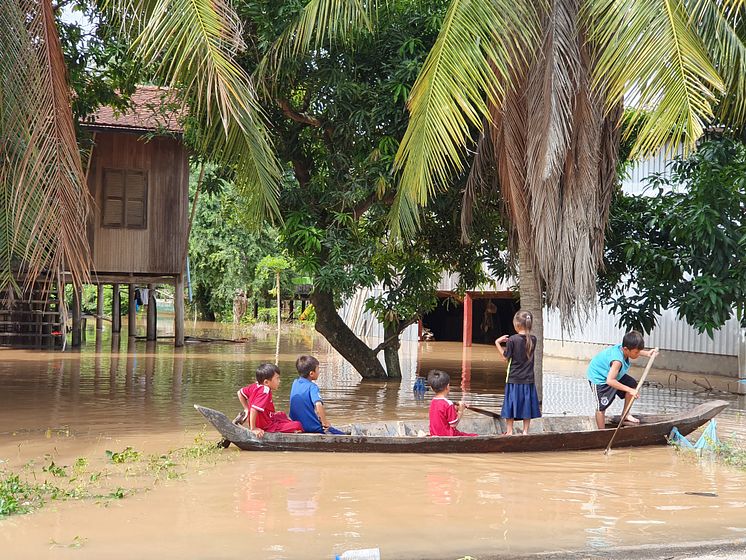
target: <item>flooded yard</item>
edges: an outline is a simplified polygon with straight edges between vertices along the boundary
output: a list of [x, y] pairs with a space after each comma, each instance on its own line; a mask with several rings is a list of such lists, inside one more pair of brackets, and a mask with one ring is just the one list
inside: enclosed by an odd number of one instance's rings
[[[241, 343], [191, 343], [176, 351], [168, 338], [152, 343], [88, 331], [88, 341], [80, 352], [0, 351], [0, 470], [33, 473], [39, 483], [56, 476], [49, 463], [66, 468], [66, 478], [89, 479], [104, 472], [106, 492], [121, 488], [122, 499], [97, 498], [52, 500], [32, 513], [0, 518], [1, 558], [311, 558], [331, 558], [347, 549], [380, 547], [383, 558], [445, 558], [553, 550], [603, 549], [613, 546], [746, 537], [746, 473], [714, 462], [701, 461], [668, 447], [620, 449], [605, 457], [601, 451], [490, 455], [405, 455], [237, 452], [234, 447], [202, 457], [188, 452], [197, 438], [203, 446], [219, 439], [192, 407], [196, 402], [234, 415], [239, 409], [235, 390], [252, 381], [255, 367], [262, 361], [276, 361], [276, 331], [194, 323], [187, 331], [188, 335], [247, 340]], [[423, 343], [402, 348], [403, 380], [364, 382], [311, 328], [285, 327], [277, 356], [283, 376], [274, 402], [286, 411], [296, 355], [310, 352], [321, 360], [320, 385], [330, 419], [336, 424], [369, 420], [426, 418], [431, 394], [418, 401], [412, 391], [415, 373], [438, 367], [452, 374], [452, 399], [466, 398], [483, 408], [500, 409], [505, 373], [494, 348], [480, 345], [464, 351], [459, 343]], [[546, 361], [544, 413], [592, 414], [593, 404], [584, 379], [585, 363]], [[636, 406], [636, 411], [679, 411], [713, 397], [682, 379], [659, 372]], [[728, 397], [732, 405], [718, 417], [719, 436], [746, 443], [745, 398]], [[128, 448], [140, 458], [117, 466], [106, 452], [122, 452]], [[188, 450], [172, 456], [169, 450]]]

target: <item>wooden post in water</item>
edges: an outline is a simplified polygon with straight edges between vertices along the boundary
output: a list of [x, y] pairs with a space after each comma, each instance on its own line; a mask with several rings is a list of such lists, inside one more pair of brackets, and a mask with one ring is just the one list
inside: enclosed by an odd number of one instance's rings
[[72, 318], [73, 322], [72, 339], [72, 347], [79, 347], [81, 344], [81, 295], [80, 288], [74, 285], [73, 286], [73, 309]]
[[174, 307], [174, 319], [175, 347], [184, 347], [184, 274], [176, 275], [175, 284]]
[[463, 311], [463, 346], [468, 347], [472, 347], [472, 297], [468, 292], [464, 294]]
[[147, 318], [147, 340], [150, 341], [156, 340], [157, 336], [156, 330], [157, 320], [157, 315], [155, 291], [155, 284], [148, 284]]
[[112, 333], [121, 333], [121, 304], [119, 288], [119, 283], [112, 283]]
[[103, 330], [103, 324], [104, 302], [104, 284], [97, 284], [97, 302], [96, 331], [99, 332]]
[[128, 296], [129, 300], [128, 305], [128, 337], [132, 338], [136, 336], [136, 314], [135, 291], [135, 285], [129, 282], [128, 287]]

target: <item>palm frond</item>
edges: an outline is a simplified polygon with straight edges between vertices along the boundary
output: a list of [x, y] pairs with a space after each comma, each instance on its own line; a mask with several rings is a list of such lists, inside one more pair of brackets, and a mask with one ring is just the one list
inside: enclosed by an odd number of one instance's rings
[[259, 84], [274, 83], [272, 79], [289, 58], [296, 57], [302, 53], [308, 53], [336, 42], [345, 42], [361, 32], [374, 33], [381, 3], [385, 5], [387, 0], [325, 0], [309, 0], [292, 22], [272, 45], [261, 61], [256, 72], [257, 80]]
[[485, 126], [485, 130], [481, 133], [477, 143], [475, 155], [463, 193], [461, 213], [461, 242], [465, 244], [470, 243], [470, 235], [473, 222], [473, 209], [479, 195], [491, 190], [496, 180], [495, 152], [492, 140], [492, 132], [489, 127]]
[[267, 217], [278, 216], [279, 180], [281, 173], [267, 130], [266, 119], [249, 75], [234, 59], [244, 47], [241, 22], [229, 0], [109, 0], [109, 10], [128, 10], [126, 17], [139, 22], [139, 33], [134, 44], [137, 54], [149, 63], [157, 65], [159, 78], [181, 92], [198, 124], [199, 136], [199, 150], [226, 165], [233, 165], [237, 172], [237, 181], [254, 194], [248, 200], [256, 203], [255, 214]]
[[689, 17], [681, 0], [590, 0], [585, 3], [582, 14], [585, 28], [589, 30], [589, 39], [599, 56], [594, 75], [594, 83], [608, 85], [607, 110], [616, 105], [626, 93], [635, 98], [638, 106], [651, 110], [651, 118], [640, 127], [633, 153], [650, 153], [671, 140], [674, 146], [681, 143], [690, 149], [702, 133], [706, 121], [712, 117], [715, 94], [723, 91], [725, 87], [700, 37], [690, 24]]
[[529, 181], [534, 182], [545, 180], [557, 172], [564, 160], [572, 132], [571, 119], [580, 58], [577, 27], [578, 5], [576, 0], [553, 0], [549, 9], [543, 16], [544, 41], [537, 57], [543, 59], [542, 63], [534, 64], [527, 89], [529, 126], [527, 157]]
[[423, 206], [432, 195], [447, 182], [452, 173], [463, 171], [463, 156], [470, 138], [481, 129], [483, 119], [489, 119], [488, 102], [500, 105], [513, 66], [528, 56], [526, 47], [538, 34], [537, 14], [532, 3], [503, 0], [454, 0], [448, 9], [439, 35], [412, 90], [409, 101], [410, 122], [395, 159], [395, 165], [401, 172], [396, 208], [399, 214], [391, 213], [394, 235], [411, 235], [417, 227], [419, 213], [400, 211]]
[[723, 10], [723, 3], [712, 0], [686, 0], [685, 5], [690, 16], [691, 25], [699, 34], [712, 56], [716, 66], [725, 83], [725, 95], [718, 108], [718, 118], [722, 122], [740, 129], [746, 126], [746, 46], [743, 41], [746, 37], [746, 15], [742, 6], [731, 10]]
[[0, 240], [3, 275], [0, 279], [0, 289], [6, 287], [14, 273], [18, 273], [27, 287], [44, 272], [70, 271], [74, 284], [80, 285], [89, 280], [90, 258], [85, 226], [90, 206], [90, 198], [83, 173], [74, 129], [64, 60], [56, 29], [50, 0], [23, 0], [5, 5], [0, 12], [0, 36], [4, 54], [0, 59], [1, 91], [0, 128], [2, 132], [2, 192]]

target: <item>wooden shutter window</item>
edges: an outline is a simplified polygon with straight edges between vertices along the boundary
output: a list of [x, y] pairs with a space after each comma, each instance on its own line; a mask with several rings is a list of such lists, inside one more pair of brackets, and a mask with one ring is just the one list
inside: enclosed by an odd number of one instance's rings
[[147, 228], [147, 187], [146, 176], [144, 172], [132, 171], [127, 171], [126, 176], [127, 181], [126, 186], [126, 227], [131, 228]]
[[103, 195], [102, 226], [115, 228], [124, 227], [124, 195], [125, 193], [124, 172], [120, 170], [107, 170], [103, 171]]
[[133, 170], [120, 170], [104, 169], [103, 174], [103, 193], [102, 226], [113, 228], [143, 229], [147, 228], [147, 203], [148, 193], [146, 172]]

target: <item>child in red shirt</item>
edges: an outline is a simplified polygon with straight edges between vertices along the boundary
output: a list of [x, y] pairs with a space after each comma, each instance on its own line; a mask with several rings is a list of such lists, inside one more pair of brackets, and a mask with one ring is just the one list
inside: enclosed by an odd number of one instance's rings
[[430, 424], [430, 436], [477, 436], [477, 434], [460, 432], [456, 428], [466, 407], [463, 402], [459, 402], [458, 406], [446, 398], [450, 391], [450, 377], [446, 372], [438, 370], [431, 370], [428, 374], [427, 379], [430, 386], [436, 394], [432, 400], [430, 406], [429, 414]]
[[260, 439], [267, 432], [278, 432], [289, 433], [302, 432], [303, 428], [300, 422], [290, 420], [284, 412], [276, 412], [272, 398], [272, 390], [278, 390], [280, 383], [280, 370], [275, 364], [263, 363], [256, 370], [257, 383], [244, 387], [238, 391], [237, 395], [244, 408], [244, 418], [239, 422], [244, 423], [248, 418], [250, 430]]

